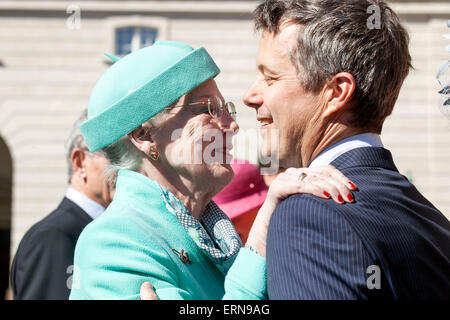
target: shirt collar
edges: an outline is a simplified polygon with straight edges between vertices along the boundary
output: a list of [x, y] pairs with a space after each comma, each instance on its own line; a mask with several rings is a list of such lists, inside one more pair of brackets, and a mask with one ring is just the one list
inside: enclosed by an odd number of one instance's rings
[[105, 208], [101, 205], [89, 198], [85, 195], [71, 187], [69, 187], [65, 195], [65, 197], [69, 199], [79, 206], [81, 208], [93, 219], [94, 219], [101, 215], [105, 210]]
[[323, 151], [313, 160], [309, 166], [310, 168], [328, 165], [341, 155], [353, 149], [361, 147], [383, 147], [380, 135], [373, 133], [363, 133], [346, 138], [329, 147]]

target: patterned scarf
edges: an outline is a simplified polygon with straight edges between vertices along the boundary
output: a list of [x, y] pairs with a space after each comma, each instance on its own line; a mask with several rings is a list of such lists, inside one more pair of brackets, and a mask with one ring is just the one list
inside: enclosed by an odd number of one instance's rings
[[223, 273], [227, 272], [233, 262], [235, 257], [240, 249], [243, 245], [231, 221], [225, 213], [212, 201], [208, 203], [202, 217], [201, 223], [193, 217], [183, 204], [169, 191], [159, 185], [162, 196], [167, 209], [174, 214], [180, 223], [197, 245], [213, 262]]

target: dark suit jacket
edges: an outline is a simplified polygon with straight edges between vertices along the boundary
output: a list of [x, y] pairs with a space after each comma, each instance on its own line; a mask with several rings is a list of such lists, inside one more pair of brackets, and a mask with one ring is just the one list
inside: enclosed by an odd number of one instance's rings
[[353, 192], [355, 203], [341, 205], [331, 200], [325, 200], [309, 195], [294, 195], [286, 199], [276, 208], [269, 226], [267, 244], [268, 293], [270, 299], [370, 299], [374, 298], [391, 299], [450, 299], [450, 222], [396, 169], [390, 152], [384, 148], [364, 147], [346, 152], [331, 163], [358, 186], [358, 190]]
[[74, 272], [68, 267], [73, 265], [74, 251], [77, 240], [82, 230], [92, 219], [87, 213], [68, 198], [64, 198], [57, 208], [49, 215], [34, 225], [25, 235], [21, 241], [12, 264], [11, 275], [11, 282], [14, 299], [69, 299], [70, 290], [67, 282]]

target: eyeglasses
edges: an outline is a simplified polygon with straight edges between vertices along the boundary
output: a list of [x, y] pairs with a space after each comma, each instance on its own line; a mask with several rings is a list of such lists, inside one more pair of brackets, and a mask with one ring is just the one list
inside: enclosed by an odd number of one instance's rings
[[205, 110], [196, 110], [193, 112], [198, 112], [198, 114], [205, 112], [206, 114], [206, 106], [208, 112], [213, 118], [217, 119], [221, 119], [225, 113], [229, 114], [233, 120], [236, 120], [236, 110], [235, 106], [233, 102], [224, 102], [217, 96], [210, 96], [207, 101], [203, 101], [195, 102], [184, 105], [175, 106], [170, 108], [170, 109], [182, 107], [195, 106], [205, 106]]

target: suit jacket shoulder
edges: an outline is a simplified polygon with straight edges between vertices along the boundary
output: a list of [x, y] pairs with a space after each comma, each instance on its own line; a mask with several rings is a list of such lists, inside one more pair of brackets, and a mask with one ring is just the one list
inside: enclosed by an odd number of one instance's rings
[[53, 212], [30, 228], [21, 240], [11, 268], [11, 281], [14, 299], [67, 299], [70, 292], [66, 280], [71, 276], [67, 272], [69, 266], [73, 265], [73, 254], [76, 242], [81, 231], [92, 219], [79, 207], [69, 199], [64, 198], [58, 207]]
[[[301, 246], [300, 241], [318, 241], [309, 247], [310, 253], [298, 253], [286, 252], [286, 258], [278, 258], [296, 262], [296, 259], [317, 258], [317, 265], [323, 274], [335, 273], [335, 269], [329, 262], [338, 263], [352, 257], [346, 252], [348, 248], [363, 248], [366, 256], [381, 271], [381, 276], [386, 278], [386, 285], [382, 285], [381, 296], [399, 299], [437, 299], [448, 298], [450, 294], [450, 278], [448, 274], [450, 266], [450, 222], [396, 169], [390, 152], [383, 148], [366, 147], [355, 149], [341, 155], [332, 164], [357, 185], [358, 190], [352, 193], [356, 201], [351, 204], [340, 205], [332, 201], [315, 198], [309, 195], [295, 196], [280, 204], [280, 208], [287, 212], [286, 218], [274, 213], [269, 230], [268, 249], [269, 297], [271, 292], [270, 275], [279, 270], [286, 275], [292, 274], [277, 265], [270, 266], [269, 255], [274, 253], [285, 245], [282, 241], [290, 243], [293, 248]], [[303, 225], [302, 239], [295, 235], [287, 239], [283, 238], [280, 230], [291, 230], [291, 226]], [[344, 242], [346, 246], [344, 251], [334, 239], [339, 239], [343, 236], [347, 237]], [[347, 279], [345, 281], [354, 290], [360, 290]], [[329, 255], [321, 255], [329, 247]], [[297, 217], [292, 222], [288, 217]], [[359, 256], [359, 266], [363, 258]]]
[[[323, 200], [310, 195], [293, 195], [282, 202], [276, 209], [272, 217], [269, 227], [267, 243], [267, 262], [269, 299], [365, 299], [377, 297], [381, 297], [381, 292], [370, 291], [367, 286], [367, 269], [371, 266], [376, 264], [376, 258], [370, 255], [358, 234], [339, 212], [333, 208], [332, 200]], [[379, 281], [384, 281], [381, 275]]]

